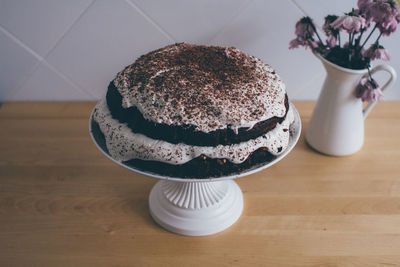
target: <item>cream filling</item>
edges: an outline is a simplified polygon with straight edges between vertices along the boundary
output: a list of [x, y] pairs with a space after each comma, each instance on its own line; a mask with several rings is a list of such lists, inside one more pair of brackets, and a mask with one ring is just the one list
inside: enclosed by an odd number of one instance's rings
[[236, 144], [229, 145], [207, 146], [194, 146], [181, 143], [177, 144], [173, 144], [165, 141], [152, 139], [142, 134], [133, 133], [126, 123], [121, 123], [112, 117], [107, 105], [106, 100], [102, 99], [96, 106], [93, 117], [95, 121], [99, 124], [101, 130], [105, 137], [108, 151], [113, 158], [119, 161], [126, 161], [132, 159], [137, 159], [158, 161], [176, 165], [185, 163], [201, 155], [204, 155], [211, 158], [224, 158], [236, 164], [238, 164], [246, 160], [251, 153], [262, 147], [266, 147], [271, 154], [278, 155], [284, 151], [288, 145], [289, 139], [289, 127], [295, 118], [290, 107], [285, 119], [281, 124], [277, 124], [276, 128], [257, 138]]

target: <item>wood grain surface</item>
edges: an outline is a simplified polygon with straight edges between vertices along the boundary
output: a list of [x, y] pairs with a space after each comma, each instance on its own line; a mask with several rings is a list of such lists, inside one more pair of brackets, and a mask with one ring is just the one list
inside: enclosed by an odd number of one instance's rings
[[[400, 102], [379, 103], [366, 121], [365, 145], [359, 153], [346, 157], [328, 157], [315, 152], [308, 147], [302, 137], [294, 150], [283, 160], [269, 169], [237, 180], [244, 194], [245, 208], [240, 220], [226, 231], [211, 236], [199, 237], [188, 237], [172, 234], [159, 227], [150, 217], [148, 207], [148, 195], [156, 180], [123, 169], [105, 158], [94, 146], [88, 134], [88, 118], [95, 103], [6, 103], [0, 109], [0, 266], [231, 266], [400, 266]], [[302, 117], [303, 127], [306, 128], [313, 106], [313, 102], [294, 102]]]

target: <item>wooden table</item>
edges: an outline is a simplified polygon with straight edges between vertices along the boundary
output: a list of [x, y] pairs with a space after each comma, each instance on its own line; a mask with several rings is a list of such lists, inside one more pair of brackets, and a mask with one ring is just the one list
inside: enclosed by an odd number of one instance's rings
[[[5, 103], [0, 110], [0, 266], [269, 266], [385, 266], [400, 265], [400, 106], [398, 102], [379, 103], [366, 122], [366, 137], [363, 151], [349, 157], [328, 157], [312, 151], [305, 143], [303, 136], [297, 146], [284, 160], [262, 172], [237, 180], [244, 194], [245, 207], [243, 214], [237, 223], [227, 230], [215, 235], [203, 237], [188, 237], [172, 234], [157, 226], [149, 215], [148, 204], [149, 193], [156, 180], [132, 173], [108, 161], [94, 146], [88, 134], [88, 118], [95, 103]], [[311, 102], [294, 103], [302, 115], [303, 127], [306, 128], [313, 106]]]

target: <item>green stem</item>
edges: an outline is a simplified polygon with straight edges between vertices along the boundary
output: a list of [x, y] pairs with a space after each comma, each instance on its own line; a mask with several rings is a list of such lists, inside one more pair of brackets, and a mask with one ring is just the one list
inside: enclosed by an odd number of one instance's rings
[[381, 36], [382, 36], [382, 32], [381, 32], [375, 42], [376, 45], [378, 45], [378, 42]]
[[365, 31], [365, 28], [361, 29], [360, 35], [357, 37], [356, 41], [355, 46], [359, 46], [359, 45], [361, 41], [362, 36]]
[[372, 30], [369, 35], [368, 35], [366, 39], [361, 46], [360, 50], [363, 48], [373, 33], [376, 29], [377, 27], [376, 23], [374, 27]]
[[348, 56], [348, 62], [351, 67], [351, 62], [352, 58], [351, 57], [351, 53], [350, 48], [352, 47], [351, 40], [351, 33], [347, 34], [349, 35], [349, 40], [348, 53], [349, 51]]
[[347, 34], [349, 35], [349, 49], [352, 45], [351, 40], [351, 33]]
[[322, 40], [319, 35], [316, 29], [316, 28], [312, 22], [311, 24], [310, 24], [312, 28], [316, 34], [320, 42], [323, 46], [325, 46], [322, 41]]

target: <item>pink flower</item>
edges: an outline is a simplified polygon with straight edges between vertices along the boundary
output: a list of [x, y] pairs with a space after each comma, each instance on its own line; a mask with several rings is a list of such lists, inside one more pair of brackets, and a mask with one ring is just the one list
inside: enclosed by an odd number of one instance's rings
[[362, 15], [366, 20], [366, 26], [367, 28], [370, 24], [372, 20], [373, 19], [369, 16], [368, 11], [370, 8], [371, 3], [372, 5], [372, 0], [358, 0], [358, 3], [357, 3], [359, 10], [360, 15]]
[[363, 13], [367, 10], [369, 6], [372, 2], [372, 0], [358, 0], [358, 3], [357, 4], [359, 9], [361, 13]]
[[335, 46], [337, 42], [337, 40], [336, 36], [331, 35], [329, 36], [328, 36], [326, 41], [327, 45], [327, 46], [331, 48]]
[[331, 25], [337, 18], [338, 20], [338, 16], [334, 15], [329, 15], [324, 18], [324, 24], [322, 28], [325, 33], [328, 34], [332, 34], [332, 31], [338, 32], [336, 31], [335, 31]]
[[383, 95], [383, 93], [380, 88], [376, 88], [378, 89], [370, 90], [365, 90], [362, 96], [361, 95], [361, 100], [365, 102], [380, 101], [382, 99]]
[[310, 47], [308, 48], [314, 49], [318, 47], [319, 45], [319, 43], [315, 41], [311, 40], [306, 40], [300, 36], [290, 41], [289, 45], [289, 49], [294, 49], [300, 47], [298, 46], [303, 46], [306, 48]]
[[341, 29], [345, 30], [349, 33], [360, 32], [361, 28], [364, 28], [366, 24], [366, 19], [360, 16], [348, 15], [344, 15], [336, 19], [332, 24], [331, 22], [331, 26], [335, 29], [341, 30]]
[[395, 31], [397, 27], [397, 25], [400, 21], [400, 10], [398, 4], [393, 0], [376, 0], [371, 3], [367, 7], [365, 12], [367, 19], [374, 21], [376, 25], [383, 35], [388, 35]]
[[333, 15], [329, 15], [325, 17], [325, 21], [323, 26], [322, 28], [325, 33], [327, 37], [326, 44], [327, 42], [327, 46], [331, 48], [335, 46], [337, 41], [337, 37], [339, 33], [339, 30], [335, 29], [331, 26], [331, 23], [335, 21], [338, 17], [339, 16]]
[[379, 87], [378, 83], [374, 80], [367, 77], [363, 77], [365, 78], [362, 78], [359, 84], [356, 89], [356, 96], [365, 102], [379, 101], [383, 97], [383, 93]]
[[386, 36], [390, 35], [393, 32], [397, 29], [397, 24], [399, 23], [396, 19], [395, 17], [390, 17], [388, 20], [384, 21], [380, 22], [382, 23], [377, 24], [377, 26], [382, 34]]
[[310, 17], [304, 17], [298, 21], [295, 26], [295, 34], [305, 39], [311, 38], [314, 36], [315, 32], [313, 23]]
[[294, 49], [300, 47], [298, 46], [303, 46], [307, 47], [307, 43], [306, 42], [303, 38], [299, 37], [297, 37], [297, 38], [290, 41], [289, 45], [289, 49]]
[[378, 44], [374, 44], [370, 46], [370, 48], [363, 52], [363, 56], [366, 57], [368, 57], [371, 61], [376, 59], [381, 60], [389, 61], [390, 60], [390, 56], [388, 51], [382, 46], [381, 46]]
[[300, 46], [304, 46], [305, 48], [310, 47], [308, 48], [314, 49], [318, 47], [319, 43], [314, 40], [315, 32], [315, 27], [310, 17], [303, 17], [303, 18], [299, 20], [296, 24], [295, 29], [295, 33], [297, 37], [290, 42], [289, 45], [289, 49], [292, 49], [297, 48]]
[[[321, 38], [311, 18], [305, 17], [298, 21], [295, 28], [296, 38], [290, 42], [289, 48], [292, 49], [302, 46], [306, 48], [310, 48], [313, 52], [321, 55], [329, 61], [343, 67], [353, 69], [360, 70], [369, 67], [370, 61], [375, 59], [386, 60], [390, 60], [390, 56], [387, 50], [378, 44], [379, 39], [394, 32], [400, 22], [400, 0], [357, 0], [357, 7], [340, 17], [332, 15], [326, 16], [322, 29], [325, 34], [325, 38]], [[378, 85], [369, 72], [369, 77], [361, 80], [356, 92], [357, 96], [364, 101], [378, 101], [382, 96], [382, 92]], [[373, 45], [366, 50], [367, 45], [373, 43], [370, 39], [377, 30], [380, 31], [378, 36]]]

